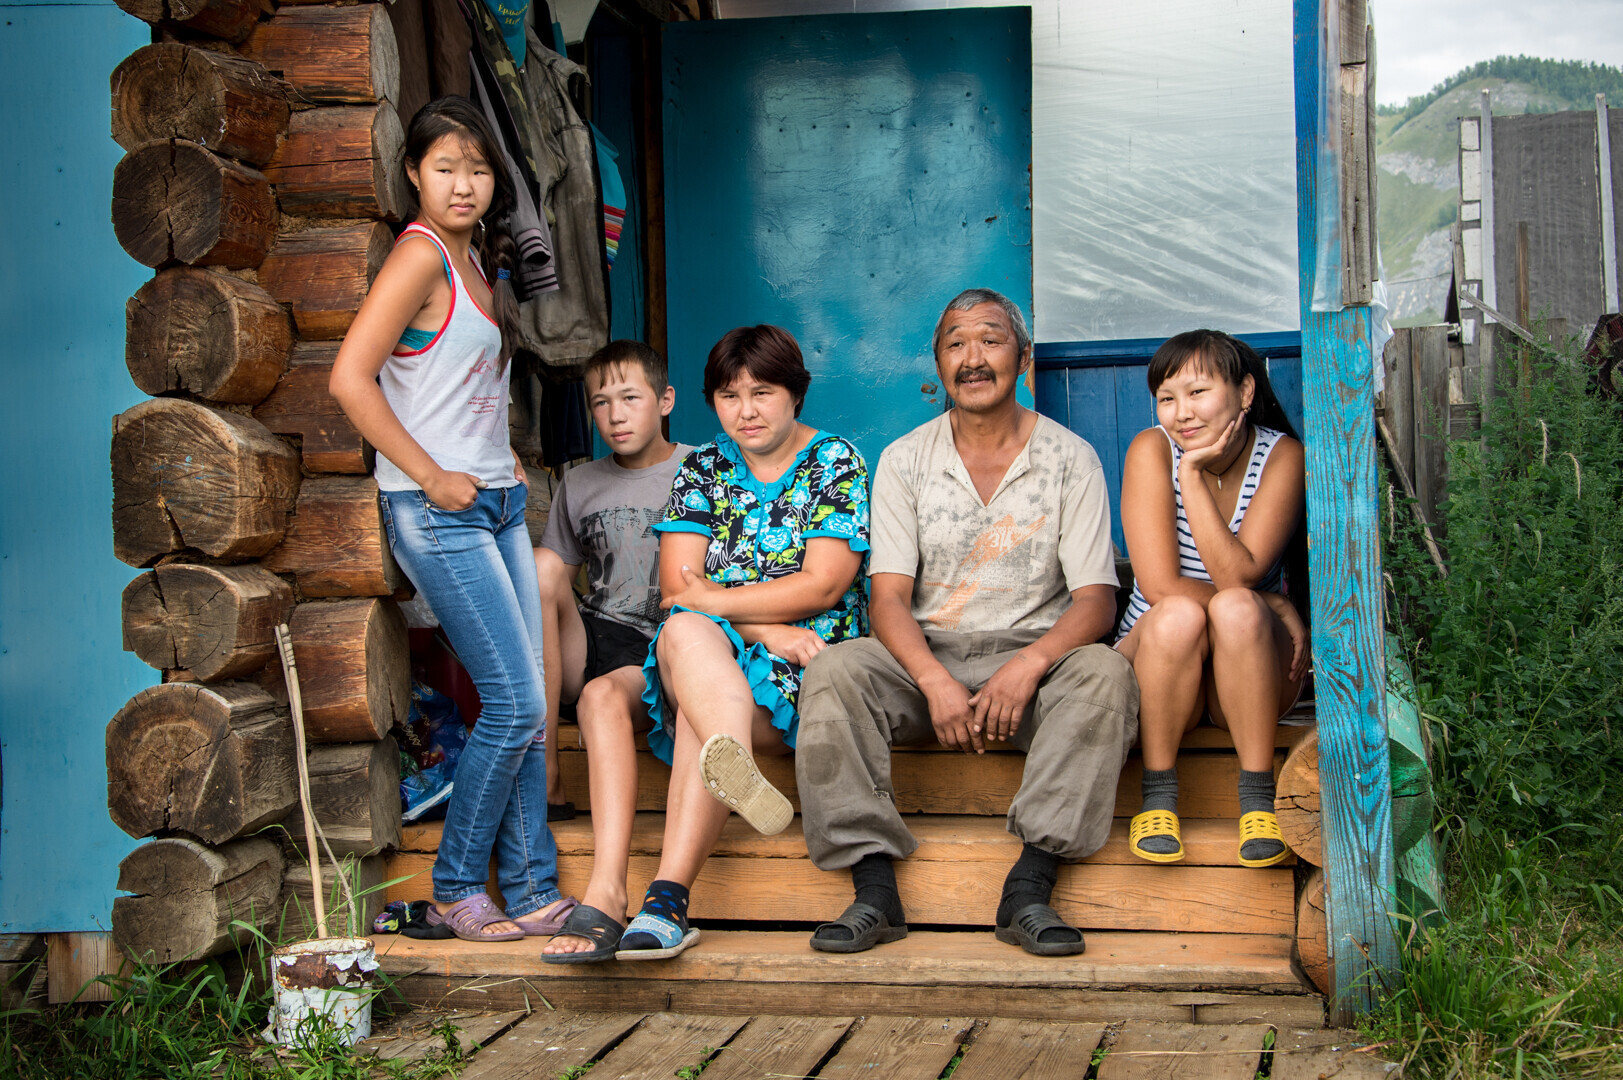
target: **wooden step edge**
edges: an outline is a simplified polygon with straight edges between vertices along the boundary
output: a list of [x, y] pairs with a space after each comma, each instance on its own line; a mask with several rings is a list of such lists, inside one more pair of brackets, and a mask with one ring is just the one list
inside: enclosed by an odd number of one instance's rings
[[[1274, 744], [1276, 749], [1289, 750], [1316, 728], [1314, 703], [1309, 701], [1298, 705], [1277, 725]], [[1233, 741], [1228, 731], [1203, 723], [1186, 734], [1180, 744], [1180, 750], [1202, 750], [1233, 751]], [[580, 727], [572, 721], [560, 719], [557, 729], [557, 749], [562, 752], [586, 751]], [[936, 744], [893, 747], [893, 753], [959, 753]], [[1003, 743], [988, 744], [987, 750], [991, 753], [1017, 752], [1011, 745]], [[647, 751], [646, 733], [637, 733], [634, 738], [638, 751]], [[1138, 756], [1136, 744], [1131, 755]]]
[[811, 951], [806, 932], [705, 929], [698, 944], [676, 959], [633, 964], [551, 965], [540, 960], [545, 938], [497, 943], [422, 941], [386, 934], [373, 939], [382, 970], [392, 977], [430, 975], [446, 978], [524, 978], [544, 985], [594, 979], [624, 984], [650, 978], [683, 982], [796, 984], [837, 986], [987, 987], [1009, 992], [1046, 992], [1062, 989], [1145, 989], [1300, 994], [1310, 990], [1293, 971], [1289, 936], [1096, 931], [1089, 934], [1087, 952], [1074, 957], [1034, 957], [999, 941], [988, 931], [916, 931], [900, 942], [849, 956]]
[[[928, 861], [952, 861], [962, 859], [1012, 859], [1021, 842], [1007, 831], [1005, 819], [967, 815], [908, 815], [906, 823], [921, 845], [909, 859]], [[785, 830], [773, 836], [762, 836], [736, 817], [729, 819], [711, 855], [732, 858], [808, 859], [800, 815]], [[1185, 861], [1170, 866], [1237, 866], [1239, 839], [1236, 820], [1225, 818], [1194, 818], [1180, 822], [1186, 853]], [[1129, 817], [1114, 818], [1109, 838], [1101, 849], [1080, 862], [1085, 865], [1130, 865], [1163, 870], [1168, 868], [1133, 856], [1128, 844]], [[551, 826], [560, 859], [590, 857], [594, 852], [594, 840], [589, 814]], [[664, 813], [644, 812], [636, 814], [629, 853], [634, 856], [657, 856], [663, 849]], [[405, 826], [399, 851], [426, 854], [436, 852], [444, 822], [430, 822]], [[1295, 866], [1294, 855], [1278, 866]]]

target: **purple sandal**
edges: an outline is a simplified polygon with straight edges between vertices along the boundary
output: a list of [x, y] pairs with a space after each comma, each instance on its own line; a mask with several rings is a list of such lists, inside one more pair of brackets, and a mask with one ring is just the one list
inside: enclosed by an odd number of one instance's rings
[[485, 893], [477, 893], [456, 903], [442, 914], [431, 904], [425, 918], [429, 926], [446, 926], [461, 940], [480, 942], [498, 942], [522, 939], [526, 935], [522, 929], [500, 933], [484, 933], [483, 929], [497, 922], [511, 921], [501, 909], [497, 908]]
[[566, 897], [554, 906], [554, 913], [545, 917], [536, 912], [521, 918], [511, 920], [524, 931], [525, 936], [551, 936], [557, 934], [572, 911], [578, 906], [579, 902], [574, 897]]

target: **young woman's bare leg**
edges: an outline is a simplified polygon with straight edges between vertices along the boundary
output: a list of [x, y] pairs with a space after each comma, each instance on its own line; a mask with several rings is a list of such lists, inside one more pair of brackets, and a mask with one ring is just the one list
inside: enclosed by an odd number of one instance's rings
[[1145, 770], [1172, 770], [1183, 734], [1200, 720], [1204, 706], [1204, 668], [1209, 649], [1206, 612], [1197, 600], [1176, 595], [1163, 598], [1138, 620], [1118, 649], [1133, 665], [1140, 688], [1140, 743]]

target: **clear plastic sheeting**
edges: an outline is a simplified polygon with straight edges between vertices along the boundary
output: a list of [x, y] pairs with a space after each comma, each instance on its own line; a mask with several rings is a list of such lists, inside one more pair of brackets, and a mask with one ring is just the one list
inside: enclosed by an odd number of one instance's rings
[[1204, 325], [1242, 333], [1299, 329], [1292, 14], [1291, 0], [1142, 0], [1039, 0], [1033, 6], [1033, 158], [1034, 311], [1036, 340], [1050, 342], [1156, 337]]

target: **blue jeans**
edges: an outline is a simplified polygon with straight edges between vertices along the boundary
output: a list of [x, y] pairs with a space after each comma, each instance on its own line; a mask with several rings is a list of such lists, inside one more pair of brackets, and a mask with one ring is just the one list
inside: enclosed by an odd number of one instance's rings
[[431, 607], [476, 686], [483, 707], [459, 761], [433, 874], [434, 898], [444, 904], [485, 892], [491, 853], [496, 855], [498, 881], [510, 918], [523, 917], [558, 900], [556, 846], [546, 821], [545, 704], [542, 674], [542, 616], [533, 553], [524, 518], [526, 486], [482, 489], [471, 507], [456, 512], [440, 509], [418, 490], [380, 491], [380, 502], [394, 556]]

